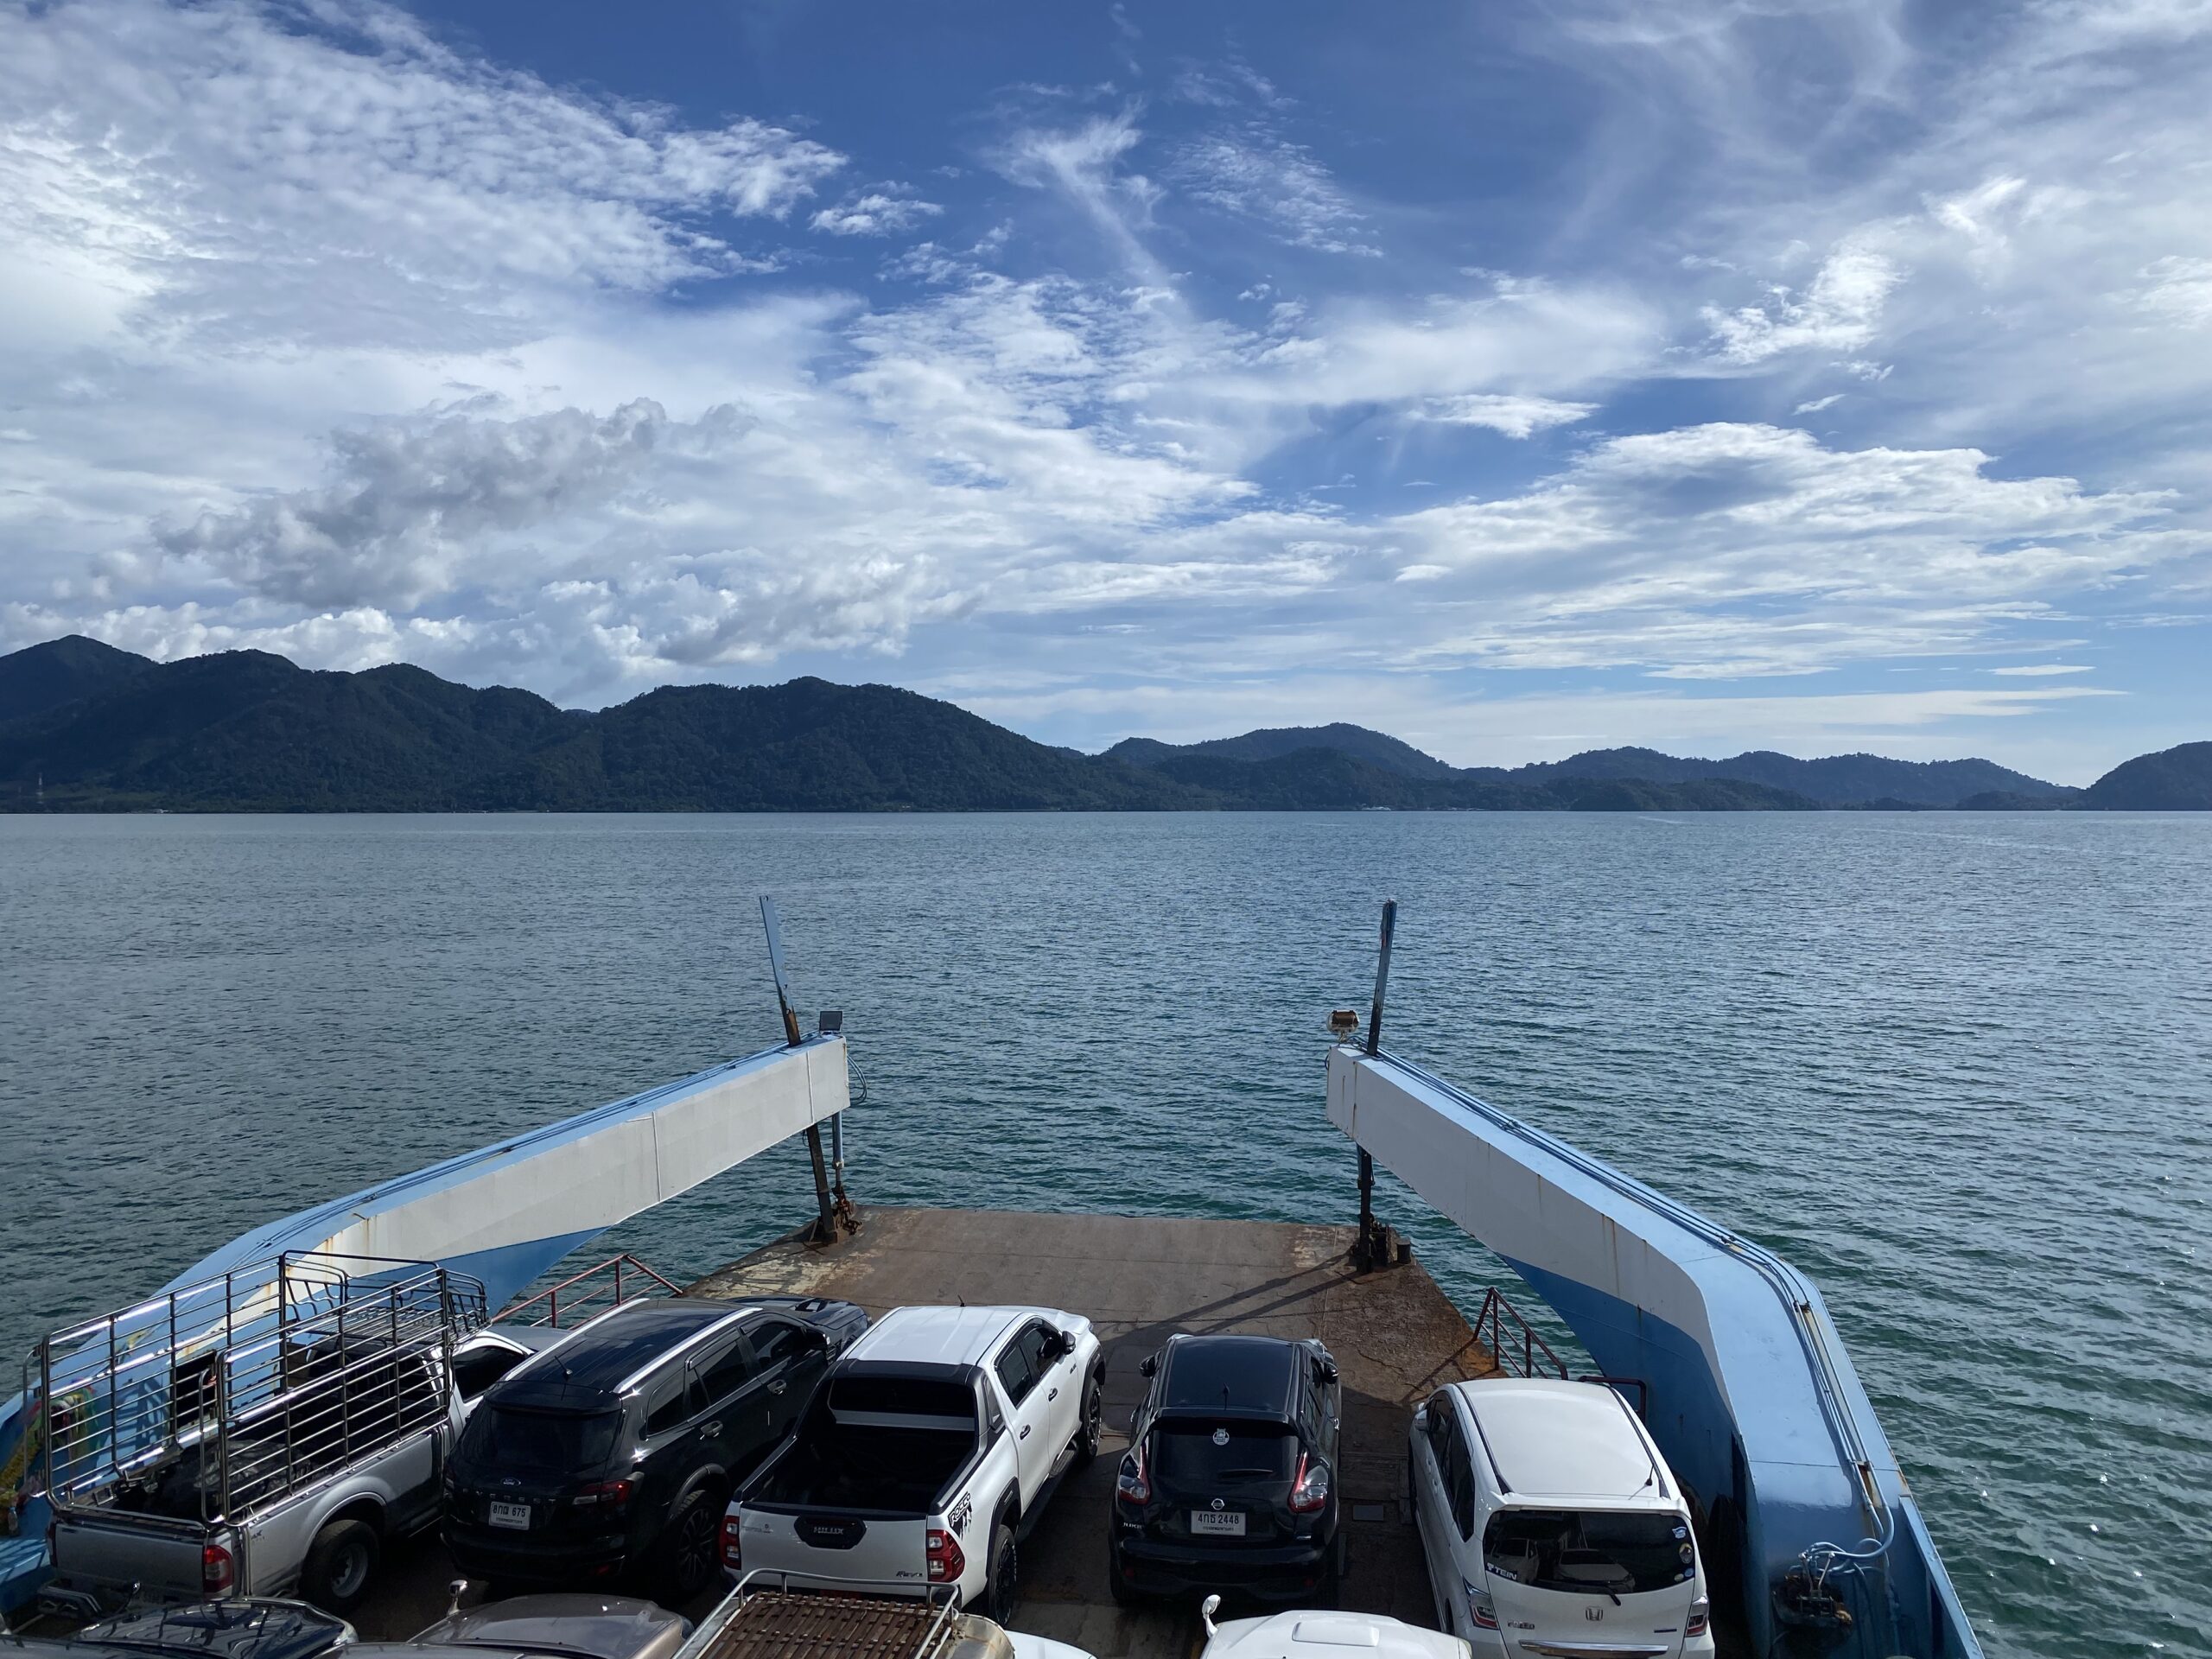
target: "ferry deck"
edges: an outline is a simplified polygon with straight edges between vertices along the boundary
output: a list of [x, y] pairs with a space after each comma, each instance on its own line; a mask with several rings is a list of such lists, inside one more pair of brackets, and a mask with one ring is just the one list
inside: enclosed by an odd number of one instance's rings
[[[1462, 1315], [1415, 1261], [1362, 1273], [1351, 1262], [1355, 1228], [1238, 1221], [873, 1207], [858, 1234], [825, 1246], [807, 1243], [805, 1229], [686, 1286], [686, 1294], [728, 1299], [773, 1293], [852, 1300], [876, 1317], [899, 1305], [950, 1302], [1034, 1304], [1091, 1318], [1106, 1351], [1106, 1439], [1099, 1459], [1071, 1475], [1021, 1548], [1019, 1629], [1070, 1643], [1103, 1659], [1183, 1659], [1202, 1644], [1194, 1602], [1126, 1610], [1112, 1601], [1105, 1573], [1108, 1507], [1130, 1415], [1143, 1394], [1138, 1364], [1176, 1331], [1319, 1338], [1340, 1363], [1345, 1398], [1341, 1464], [1351, 1543], [1342, 1605], [1430, 1624], [1433, 1615], [1420, 1542], [1407, 1503], [1407, 1438], [1412, 1410], [1442, 1382], [1491, 1374], [1497, 1367]], [[451, 1569], [433, 1535], [404, 1550], [354, 1621], [365, 1639], [404, 1639], [435, 1621], [447, 1607]], [[699, 1618], [719, 1599], [719, 1589], [683, 1611]]]

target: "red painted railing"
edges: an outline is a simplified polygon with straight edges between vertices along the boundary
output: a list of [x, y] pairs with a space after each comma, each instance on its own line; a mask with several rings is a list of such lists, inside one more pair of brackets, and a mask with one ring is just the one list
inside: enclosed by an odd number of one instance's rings
[[497, 1316], [499, 1322], [572, 1326], [627, 1300], [655, 1294], [680, 1294], [680, 1287], [626, 1252], [584, 1269], [544, 1290], [512, 1305]]

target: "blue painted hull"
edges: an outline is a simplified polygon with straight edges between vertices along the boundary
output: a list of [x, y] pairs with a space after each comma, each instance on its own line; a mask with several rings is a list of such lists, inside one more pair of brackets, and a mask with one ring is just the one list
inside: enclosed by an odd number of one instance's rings
[[1341, 1047], [1330, 1056], [1330, 1117], [1426, 1201], [1505, 1260], [1562, 1318], [1606, 1375], [1641, 1380], [1652, 1434], [1705, 1513], [1721, 1574], [1737, 1579], [1753, 1652], [1766, 1654], [1786, 1631], [1790, 1611], [1777, 1592], [1793, 1573], [1821, 1579], [1849, 1613], [1852, 1626], [1823, 1650], [1847, 1659], [1979, 1659], [1980, 1649], [1872, 1407], [1815, 1287], [1777, 1257], [1602, 1163], [1400, 1059]]

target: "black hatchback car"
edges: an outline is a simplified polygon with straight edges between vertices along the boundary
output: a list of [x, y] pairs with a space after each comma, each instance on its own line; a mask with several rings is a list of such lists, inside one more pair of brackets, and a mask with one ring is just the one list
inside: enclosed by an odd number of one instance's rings
[[1333, 1479], [1340, 1437], [1341, 1390], [1337, 1363], [1319, 1342], [1242, 1336], [1177, 1335], [1141, 1367], [1151, 1386], [1132, 1423], [1132, 1448], [1122, 1463], [1109, 1525], [1109, 1580], [1116, 1599], [1207, 1590], [1242, 1592], [1263, 1599], [1326, 1603], [1334, 1598], [1344, 1564], [1344, 1540]]
[[804, 1412], [831, 1360], [867, 1328], [867, 1313], [853, 1304], [816, 1299], [764, 1298], [741, 1302], [677, 1298], [626, 1303], [515, 1368], [478, 1399], [445, 1476], [444, 1539], [457, 1567], [499, 1588], [626, 1585], [683, 1602], [699, 1593], [718, 1571], [717, 1529], [729, 1491], [780, 1443]]
[[[344, 1619], [293, 1599], [232, 1599], [131, 1611], [86, 1626], [65, 1642], [52, 1643], [52, 1659], [111, 1659], [119, 1651], [152, 1659], [324, 1659], [354, 1641], [354, 1628]], [[0, 1643], [0, 1656], [26, 1651], [11, 1637]], [[29, 1653], [45, 1654], [47, 1643], [29, 1647]]]

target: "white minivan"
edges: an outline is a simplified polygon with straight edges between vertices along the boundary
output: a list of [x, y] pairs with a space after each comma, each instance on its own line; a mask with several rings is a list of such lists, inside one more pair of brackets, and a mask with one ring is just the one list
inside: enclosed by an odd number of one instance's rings
[[1603, 1383], [1499, 1377], [1452, 1384], [1439, 1391], [1415, 1414], [1410, 1437], [1409, 1483], [1441, 1626], [1468, 1640], [1479, 1659], [1604, 1656], [1605, 1659], [1706, 1659], [1713, 1653], [1707, 1590], [1683, 1493], [1640, 1421], [1618, 1390]]

